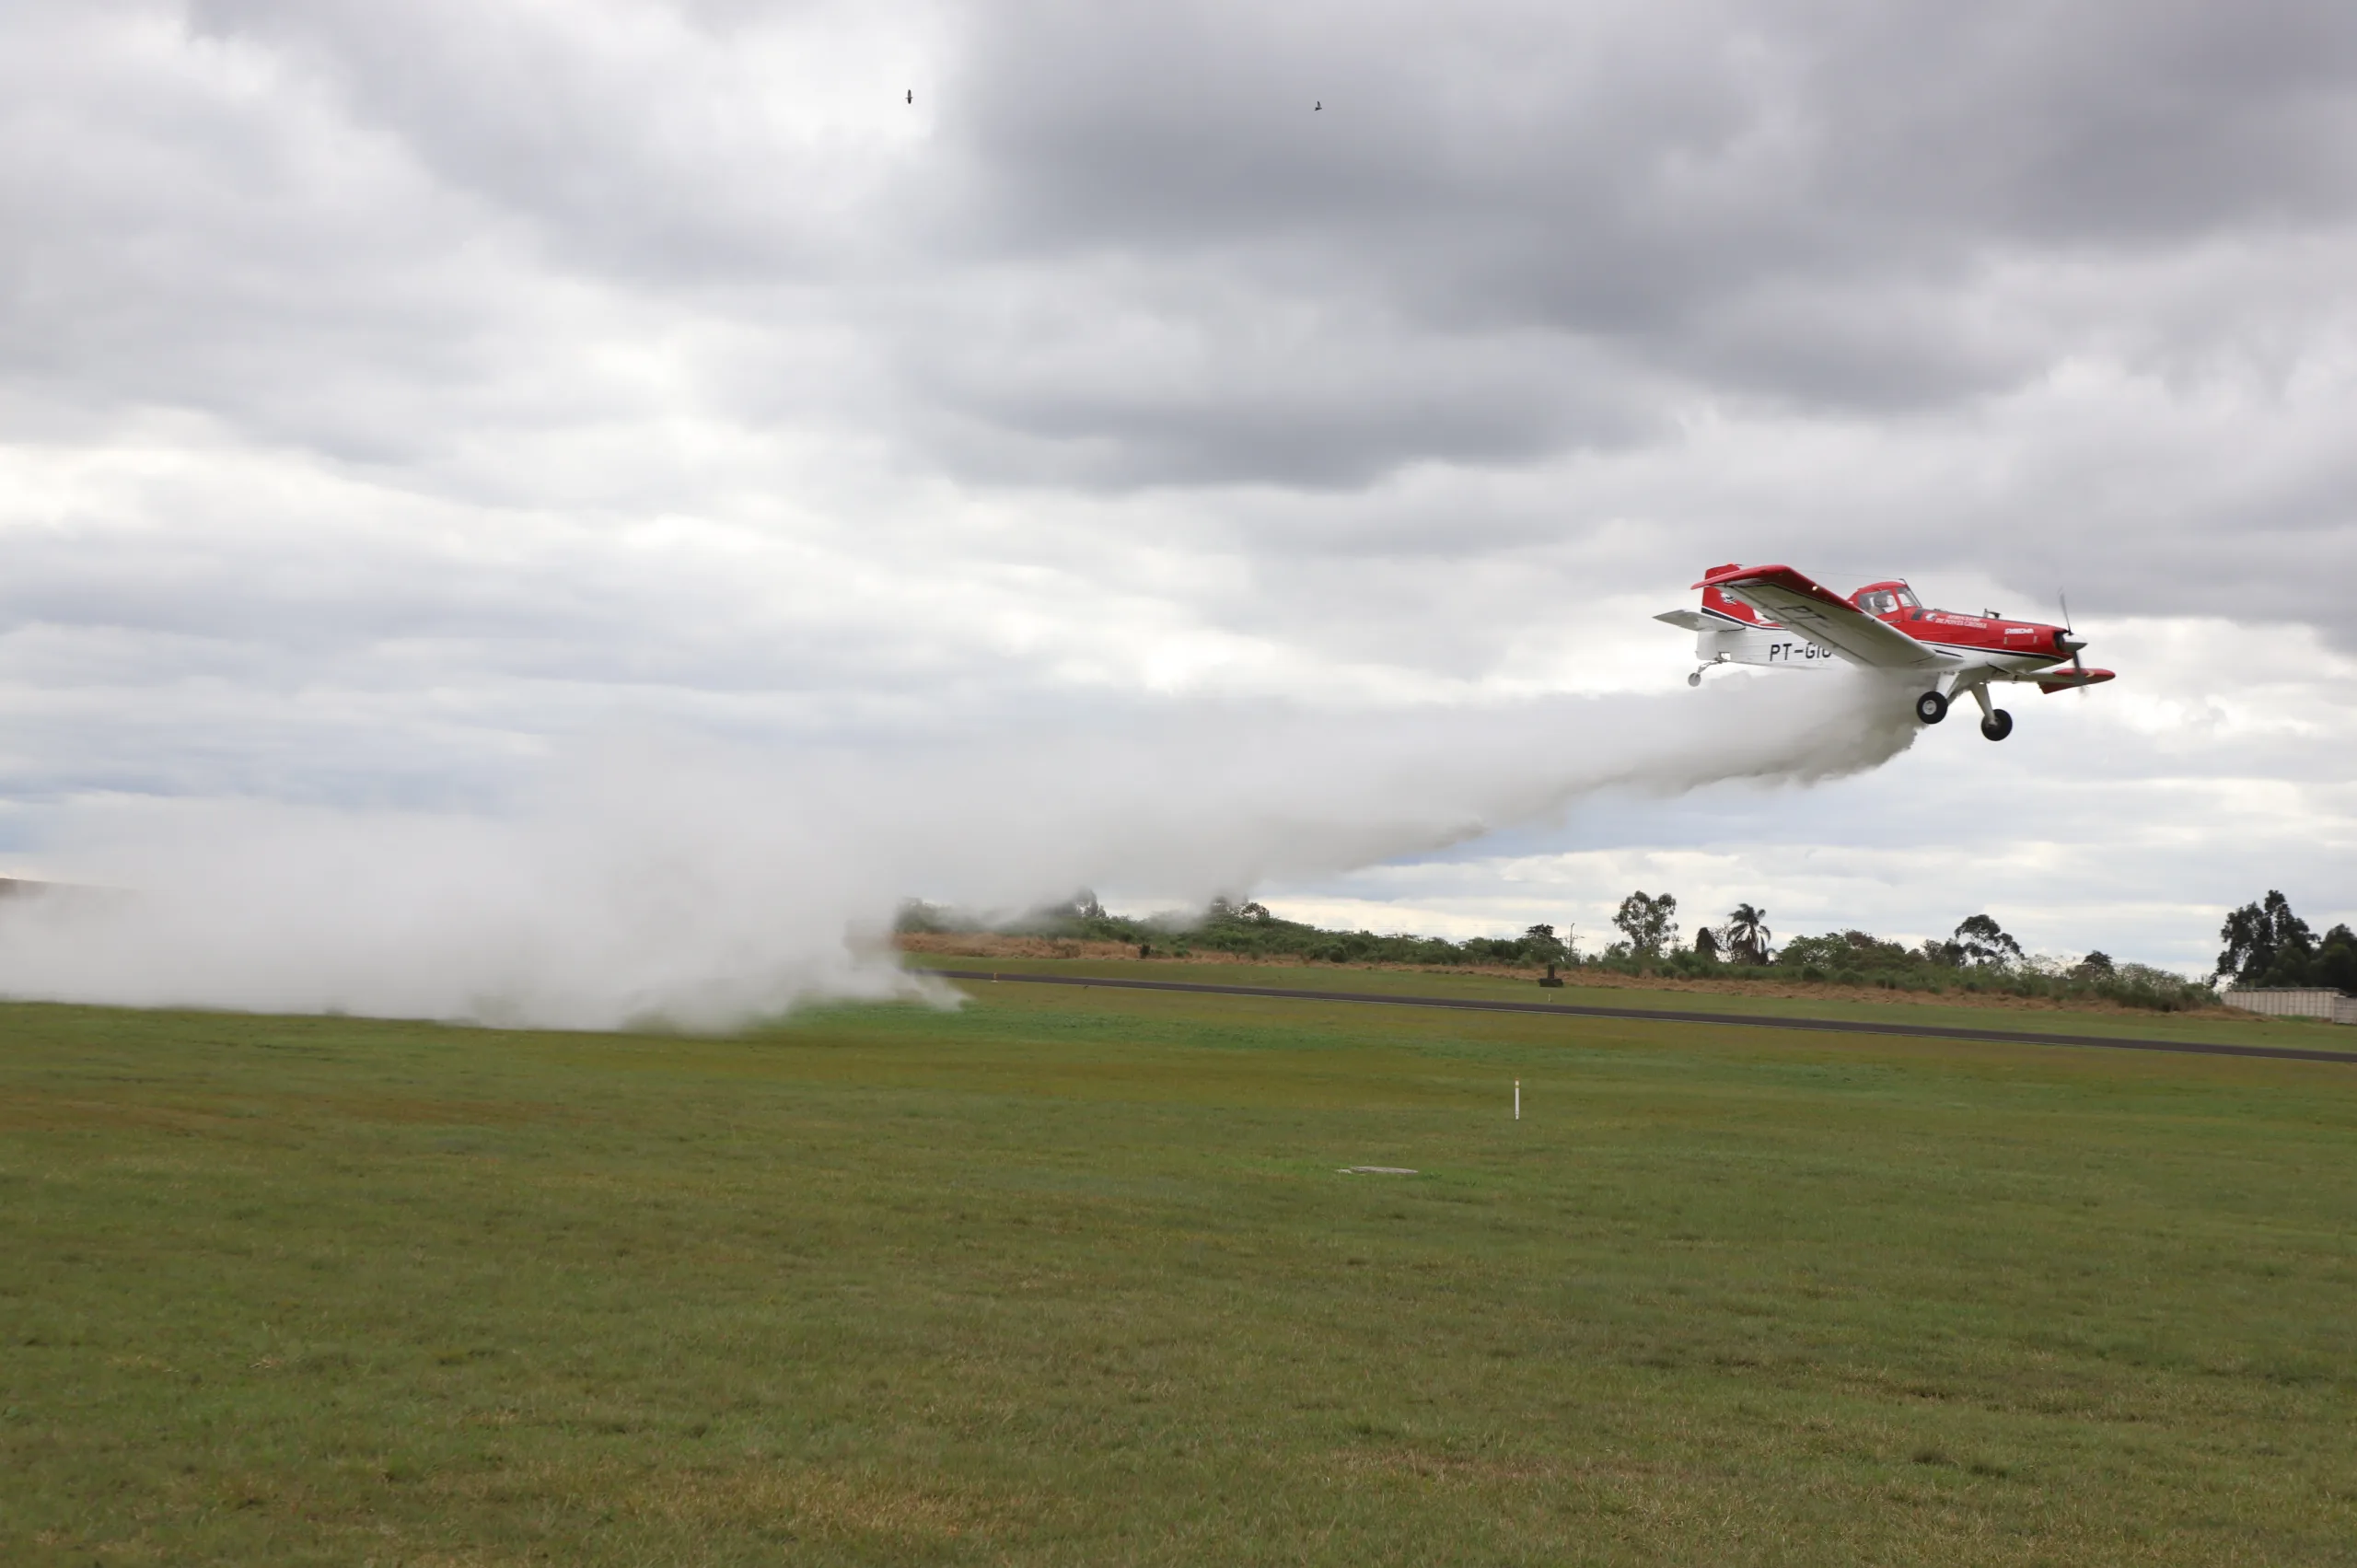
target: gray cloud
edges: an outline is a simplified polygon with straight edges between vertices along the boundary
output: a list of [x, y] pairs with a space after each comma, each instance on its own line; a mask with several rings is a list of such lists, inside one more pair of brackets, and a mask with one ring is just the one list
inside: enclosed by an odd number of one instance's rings
[[[2188, 246], [2241, 227], [2339, 228], [2357, 191], [2350, 79], [2357, 23], [2322, 5], [2229, 16], [2196, 6], [2068, 13], [2049, 7], [1168, 7], [1143, 16], [1076, 6], [1012, 6], [983, 32], [961, 110], [978, 160], [977, 223], [1009, 253], [1047, 261], [1110, 252], [1259, 281], [1263, 310], [1188, 316], [1211, 337], [1248, 335], [1289, 303], [1355, 296], [1380, 299], [1398, 318], [1382, 347], [1408, 354], [1497, 329], [1550, 334], [1611, 354], [1654, 395], [1663, 370], [1681, 377], [1684, 393], [1869, 409], [1954, 401], [2020, 384], [2079, 345], [2077, 334], [1990, 331], [1990, 263]], [[1392, 454], [1413, 450], [1376, 423], [1368, 436]], [[1421, 456], [1462, 450], [1443, 428]], [[1233, 469], [1256, 471], [1241, 444]]]
[[2349, 137], [2357, 22], [2329, 4], [2268, 4], [2228, 14], [2191, 4], [2104, 10], [2020, 4], [1982, 6], [1541, 6], [1266, 7], [1232, 4], [1162, 8], [1146, 17], [1063, 4], [1004, 7], [977, 37], [968, 115], [981, 164], [1003, 188], [1010, 247], [1117, 245], [1155, 250], [1390, 238], [1411, 252], [1364, 251], [1365, 271], [1528, 278], [1534, 301], [1573, 326], [1648, 322], [1690, 296], [1768, 274], [1831, 281], [1887, 271], [1939, 278], [1991, 246], [2178, 242], [2252, 223], [2339, 224], [2357, 198], [2357, 157]]

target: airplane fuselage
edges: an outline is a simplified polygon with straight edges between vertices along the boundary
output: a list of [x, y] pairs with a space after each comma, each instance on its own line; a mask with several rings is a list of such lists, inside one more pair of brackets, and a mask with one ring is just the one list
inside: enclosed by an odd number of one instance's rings
[[2110, 671], [2085, 669], [2077, 656], [2084, 645], [2068, 627], [1925, 608], [1902, 581], [1875, 582], [1845, 598], [1785, 566], [1745, 568], [1728, 564], [1705, 574], [1701, 610], [1672, 611], [1656, 618], [1697, 633], [1697, 658], [1703, 667], [1731, 663], [1780, 668], [1825, 668], [1840, 662], [1914, 674], [1928, 685], [1915, 709], [1925, 723], [1938, 723], [1951, 698], [1969, 694], [1982, 709], [1984, 733], [2000, 739], [2011, 730], [2011, 717], [1991, 705], [1985, 687], [1995, 681], [2031, 681], [2049, 692], [2111, 680]]
[[[1850, 597], [1848, 604], [1932, 650], [1942, 670], [1986, 672], [1984, 679], [2024, 680], [2069, 659], [2081, 645], [2065, 627], [1922, 607], [1903, 581], [1873, 584]], [[1705, 589], [1702, 610], [1692, 613], [1701, 662], [1822, 668], [1852, 661], [1833, 647], [1795, 633], [1795, 628], [1767, 618], [1749, 606], [1713, 587]]]

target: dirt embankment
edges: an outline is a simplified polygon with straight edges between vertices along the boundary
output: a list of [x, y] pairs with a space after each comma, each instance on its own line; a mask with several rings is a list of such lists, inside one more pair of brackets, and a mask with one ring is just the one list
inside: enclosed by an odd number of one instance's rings
[[[1136, 946], [1111, 942], [990, 934], [900, 934], [893, 941], [903, 952], [935, 957], [1118, 959], [1138, 960]], [[1156, 961], [1189, 961], [1171, 959], [1158, 948]]]
[[[902, 934], [894, 939], [901, 951], [928, 958], [1128, 960], [1146, 969], [1214, 965], [1439, 974], [1471, 975], [1532, 983], [1537, 971], [1506, 966], [1433, 966], [1368, 963], [1329, 966], [1295, 956], [1259, 958], [1201, 949], [1178, 958], [1156, 944], [1152, 958], [1141, 959], [1136, 946], [1109, 942], [991, 934]], [[2149, 1016], [2153, 1010], [2095, 998], [2056, 999], [1951, 990], [1943, 993], [1777, 979], [1699, 978], [1629, 975], [1577, 968], [1562, 974], [1566, 989], [1628, 990], [1808, 1000], [1829, 1000]], [[2203, 1007], [2185, 1015], [2249, 1020], [2254, 1014], [2223, 1007]]]

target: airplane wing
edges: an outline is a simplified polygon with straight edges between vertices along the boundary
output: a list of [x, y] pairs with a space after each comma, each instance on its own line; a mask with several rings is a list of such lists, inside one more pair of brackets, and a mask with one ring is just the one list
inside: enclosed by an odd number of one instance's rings
[[2088, 687], [2115, 679], [2115, 672], [2106, 669], [2076, 669], [2057, 668], [2053, 669], [2040, 671], [2033, 678], [2043, 694], [2051, 694], [2059, 691]]
[[1957, 663], [1957, 656], [1921, 642], [1895, 627], [1868, 615], [1800, 573], [1781, 564], [1749, 568], [1736, 567], [1711, 575], [1694, 587], [1713, 587], [1757, 610], [1760, 613], [1863, 666], [1884, 668], [1936, 668]]

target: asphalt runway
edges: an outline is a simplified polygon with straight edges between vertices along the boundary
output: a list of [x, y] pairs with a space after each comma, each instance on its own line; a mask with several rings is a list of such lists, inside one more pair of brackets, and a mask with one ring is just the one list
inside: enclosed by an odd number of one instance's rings
[[1135, 980], [1019, 972], [925, 968], [914, 971], [946, 979], [1155, 991], [1645, 1021], [1662, 1021], [2049, 1046], [2080, 1047], [2348, 1063], [2357, 1063], [2357, 1051], [2165, 1040], [1840, 1019], [1808, 1018], [1771, 1016], [1258, 987], [1155, 980]]

